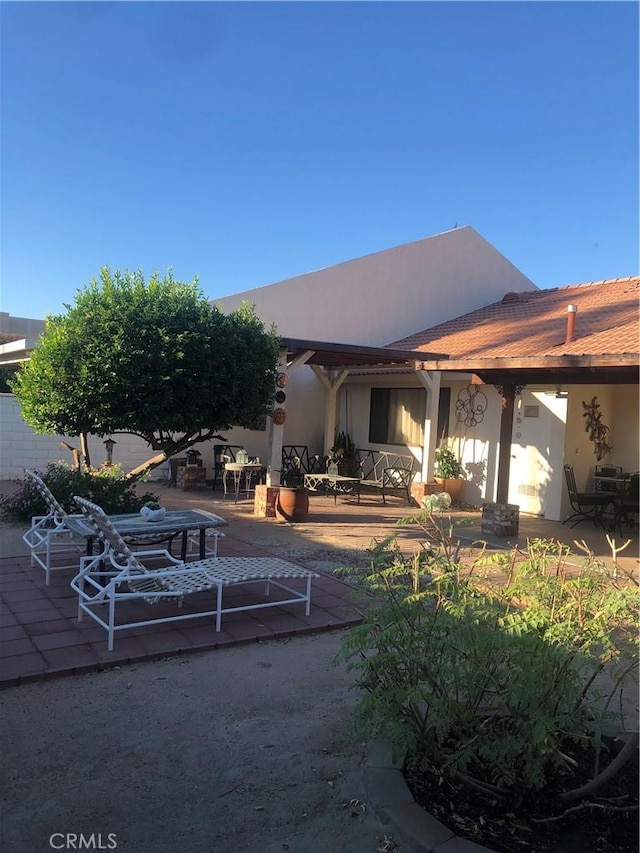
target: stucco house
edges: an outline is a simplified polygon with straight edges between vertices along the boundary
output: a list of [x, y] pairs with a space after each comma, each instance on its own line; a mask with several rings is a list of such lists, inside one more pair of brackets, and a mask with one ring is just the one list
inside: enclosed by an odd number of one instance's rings
[[[536, 290], [535, 285], [472, 228], [465, 227], [396, 247], [301, 276], [217, 300], [221, 310], [231, 311], [245, 299], [255, 303], [262, 319], [268, 324], [274, 322], [282, 335], [380, 347], [423, 326], [444, 321], [465, 310], [473, 310], [511, 290]], [[24, 466], [43, 468], [48, 462], [71, 458], [60, 447], [61, 436], [36, 436], [21, 419], [19, 405], [11, 394], [0, 394], [0, 479], [21, 476]], [[297, 371], [290, 384], [286, 441], [306, 443], [316, 453], [323, 450], [326, 390], [308, 367]], [[34, 328], [27, 319], [6, 317], [6, 325], [14, 332], [22, 332], [26, 340], [0, 346], [0, 363], [10, 363], [26, 359], [35, 344]], [[134, 437], [116, 436], [115, 460], [128, 469], [148, 458], [147, 447]], [[234, 429], [227, 434], [231, 444], [243, 445], [266, 459], [269, 433]], [[104, 448], [99, 437], [88, 437], [93, 461], [104, 458]], [[213, 459], [213, 447], [200, 447], [206, 464]], [[154, 476], [168, 476], [168, 467], [155, 470]]]
[[[569, 514], [562, 463], [573, 465], [579, 490], [594, 490], [594, 469], [599, 460], [633, 473], [639, 470], [639, 335], [640, 277], [636, 276], [530, 292], [507, 292], [501, 300], [394, 342], [393, 346], [417, 350], [447, 352], [447, 360], [426, 358], [419, 368], [441, 377], [441, 387], [449, 386], [448, 439], [460, 455], [467, 472], [466, 498], [490, 498], [496, 493], [501, 413], [504, 409], [504, 387], [516, 389], [509, 446], [503, 449], [510, 461], [511, 475], [508, 479], [508, 501], [527, 511], [558, 521]], [[589, 406], [595, 399], [606, 426], [611, 450], [600, 460], [586, 428]]]
[[[288, 385], [287, 420], [281, 430], [284, 444], [308, 444], [312, 453], [326, 454], [336, 429], [347, 431], [357, 446], [385, 450], [409, 447], [423, 483], [432, 480], [434, 448], [443, 443], [455, 450], [465, 469], [464, 500], [475, 504], [496, 499], [519, 505], [521, 510], [559, 521], [570, 514], [562, 464], [572, 463], [580, 489], [593, 489], [596, 458], [585, 428], [585, 408], [595, 397], [612, 436], [612, 449], [605, 460], [628, 471], [638, 471], [639, 277], [539, 290], [489, 246], [472, 228], [464, 228], [292, 279], [215, 301], [225, 312], [247, 299], [265, 321], [275, 323], [281, 334], [296, 336], [283, 347], [282, 369], [294, 368]], [[358, 363], [357, 356], [343, 356], [329, 345], [337, 340], [378, 347], [384, 341], [389, 349], [423, 353], [423, 358], [396, 365]], [[268, 442], [234, 429], [228, 439], [268, 458]], [[504, 430], [504, 388], [513, 388], [508, 439]], [[508, 461], [507, 480], [500, 496], [501, 456]], [[388, 435], [380, 435], [380, 423], [387, 423]], [[391, 330], [412, 329], [392, 338]]]
[[[519, 504], [522, 510], [561, 520], [568, 512], [562, 473], [563, 460], [573, 463], [580, 486], [588, 485], [594, 469], [593, 449], [584, 430], [583, 405], [596, 397], [611, 433], [613, 448], [607, 460], [628, 470], [638, 470], [638, 277], [541, 291], [471, 227], [465, 227], [214, 301], [226, 313], [248, 300], [267, 324], [274, 323], [282, 338], [281, 369], [288, 374], [285, 423], [277, 428], [270, 419], [264, 431], [229, 430], [226, 441], [272, 461], [274, 482], [278, 482], [278, 449], [281, 444], [307, 444], [311, 453], [324, 454], [333, 443], [334, 429], [347, 431], [358, 447], [397, 450], [399, 445], [415, 456], [418, 481], [432, 480], [434, 447], [445, 442], [460, 456], [466, 473], [463, 499], [475, 503], [496, 499], [508, 458], [508, 502]], [[60, 437], [34, 436], [20, 420], [15, 399], [0, 395], [0, 477], [19, 476], [23, 467], [61, 458]], [[120, 435], [115, 459], [128, 468], [145, 458], [147, 449]], [[513, 413], [503, 416], [505, 388], [513, 388]], [[213, 446], [200, 446], [206, 465], [213, 464]], [[94, 459], [100, 459], [100, 439], [94, 439]], [[568, 321], [568, 304], [578, 309]], [[4, 438], [10, 424], [14, 440]], [[567, 324], [574, 321], [571, 341]], [[48, 458], [41, 458], [46, 442]]]

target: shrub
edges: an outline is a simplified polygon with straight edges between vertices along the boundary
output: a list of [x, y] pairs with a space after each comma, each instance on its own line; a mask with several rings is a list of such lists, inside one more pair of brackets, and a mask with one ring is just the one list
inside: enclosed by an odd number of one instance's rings
[[457, 457], [451, 449], [444, 447], [436, 449], [434, 456], [435, 464], [435, 475], [442, 479], [456, 479], [462, 476], [463, 472], [463, 467]]
[[[117, 466], [86, 471], [73, 470], [64, 463], [50, 463], [44, 473], [38, 472], [51, 491], [66, 511], [70, 513], [77, 513], [78, 509], [73, 500], [75, 495], [86, 498], [100, 505], [109, 514], [138, 512], [145, 502], [157, 500], [157, 495], [150, 492], [137, 495], [134, 482], [125, 479], [121, 470]], [[47, 514], [47, 508], [43, 499], [32, 482], [27, 479], [21, 479], [17, 490], [12, 495], [0, 495], [0, 514], [3, 518], [28, 521], [34, 516]]]
[[[346, 634], [338, 660], [346, 660], [365, 692], [356, 710], [355, 727], [359, 735], [386, 734], [398, 749], [420, 757], [440, 775], [463, 778], [491, 797], [507, 792], [516, 799], [542, 788], [549, 773], [565, 772], [570, 779], [573, 770], [562, 746], [568, 742], [600, 748], [603, 732], [621, 716], [613, 710], [611, 696], [633, 669], [637, 660], [638, 584], [618, 579], [591, 558], [579, 561], [562, 543], [540, 540], [529, 541], [527, 549], [489, 555], [486, 551], [462, 552], [452, 534], [452, 527], [436, 517], [434, 501], [419, 514], [400, 523], [420, 525], [426, 535], [421, 547], [408, 557], [401, 553], [392, 537], [371, 549], [372, 566], [366, 584], [382, 601], [368, 611], [362, 624]], [[604, 667], [611, 690], [609, 697], [597, 689]]]

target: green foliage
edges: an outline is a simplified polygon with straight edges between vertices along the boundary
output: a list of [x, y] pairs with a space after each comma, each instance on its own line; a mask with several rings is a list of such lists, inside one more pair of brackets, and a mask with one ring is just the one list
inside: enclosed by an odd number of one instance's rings
[[[158, 500], [156, 495], [148, 491], [140, 495], [136, 493], [134, 484], [123, 476], [122, 472], [117, 466], [81, 472], [61, 463], [51, 463], [40, 476], [66, 511], [73, 514], [78, 512], [78, 508], [73, 499], [76, 496], [84, 497], [100, 505], [109, 514], [138, 512], [146, 502]], [[0, 515], [4, 518], [26, 521], [37, 515], [45, 515], [48, 511], [44, 500], [30, 479], [18, 480], [19, 488], [9, 495], [0, 495]]]
[[10, 383], [14, 380], [18, 369], [18, 365], [13, 364], [11, 365], [0, 365], [0, 393], [11, 393]]
[[616, 719], [611, 702], [597, 689], [603, 670], [618, 690], [637, 655], [638, 587], [627, 579], [617, 580], [599, 563], [577, 559], [564, 544], [540, 540], [530, 541], [526, 550], [497, 553], [463, 551], [452, 535], [452, 527], [430, 508], [402, 522], [420, 526], [426, 536], [420, 548], [411, 557], [401, 553], [393, 536], [373, 546], [367, 584], [382, 602], [367, 612], [364, 622], [346, 635], [339, 658], [356, 671], [364, 694], [358, 706], [355, 724], [359, 734], [385, 733], [399, 749], [420, 756], [440, 773], [473, 779], [475, 787], [493, 796], [508, 793], [516, 797], [542, 788], [549, 773], [558, 769], [570, 779], [572, 770], [560, 746], [568, 740], [598, 747], [602, 730]]
[[332, 455], [332, 458], [355, 459], [355, 455], [356, 447], [348, 432], [344, 431], [337, 431], [334, 439], [334, 443], [330, 450]]
[[462, 465], [451, 449], [444, 447], [436, 449], [434, 456], [435, 464], [435, 475], [442, 479], [456, 479], [460, 477], [463, 472]]
[[47, 317], [46, 328], [29, 362], [22, 367], [11, 387], [21, 404], [23, 417], [36, 432], [68, 435], [132, 433], [143, 438], [154, 451], [163, 451], [148, 467], [160, 464], [166, 457], [233, 426], [253, 427], [267, 415], [273, 395], [279, 343], [274, 330], [267, 332], [249, 304], [226, 316], [203, 297], [196, 280], [188, 284], [174, 281], [169, 271], [162, 279], [156, 272], [146, 283], [142, 272], [111, 272], [106, 267], [101, 270], [100, 283], [95, 280], [78, 292], [66, 315]]

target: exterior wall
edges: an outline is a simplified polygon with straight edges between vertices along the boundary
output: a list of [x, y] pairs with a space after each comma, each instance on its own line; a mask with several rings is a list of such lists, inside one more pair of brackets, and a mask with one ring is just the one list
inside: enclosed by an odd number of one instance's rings
[[[596, 461], [584, 424], [582, 401], [588, 402], [596, 395], [600, 403], [604, 421], [611, 428], [613, 451], [602, 461], [621, 466], [627, 473], [640, 470], [638, 435], [639, 390], [637, 386], [593, 386], [569, 386], [569, 399], [555, 400], [555, 386], [532, 389], [531, 394], [548, 411], [549, 431], [547, 438], [534, 448], [531, 457], [535, 462], [535, 471], [522, 471], [512, 461], [511, 472], [512, 485], [516, 490], [520, 482], [533, 482], [538, 489], [544, 516], [551, 520], [562, 520], [570, 514], [570, 510], [562, 466], [566, 460], [574, 466], [578, 488], [586, 490], [594, 489], [593, 477]], [[456, 418], [456, 404], [459, 392], [465, 392], [468, 379], [451, 380], [443, 373], [441, 387], [451, 387], [448, 444], [460, 458], [466, 473], [461, 500], [474, 505], [495, 500], [498, 468], [501, 397], [493, 386], [481, 386], [487, 400], [487, 407], [481, 422], [474, 426], [467, 426]], [[339, 429], [347, 430], [358, 447], [370, 447], [369, 434], [370, 390], [373, 385], [392, 387], [417, 387], [417, 381], [410, 373], [347, 380], [339, 395]], [[416, 458], [416, 467], [422, 462], [422, 448], [414, 447], [409, 449]], [[394, 446], [372, 445], [376, 449], [399, 450]], [[515, 443], [518, 425], [515, 419], [513, 433]], [[513, 418], [519, 417], [517, 406]]]
[[[596, 459], [584, 425], [582, 402], [597, 396], [605, 422], [611, 429], [613, 451], [602, 461], [621, 466], [627, 472], [640, 471], [638, 439], [640, 402], [638, 386], [584, 386], [568, 387], [564, 440], [537, 449], [544, 460], [545, 517], [559, 521], [571, 514], [561, 465], [565, 460], [574, 466], [578, 489], [591, 490]], [[466, 472], [462, 500], [476, 506], [487, 500], [494, 500], [497, 482], [498, 441], [501, 409], [500, 397], [493, 386], [482, 386], [489, 405], [480, 424], [469, 428], [456, 420], [457, 393], [466, 388], [467, 380], [451, 381], [443, 375], [443, 387], [451, 386], [451, 400], [449, 444], [460, 457]], [[22, 477], [25, 466], [43, 470], [50, 461], [72, 462], [70, 452], [59, 446], [63, 439], [77, 447], [79, 440], [62, 436], [35, 435], [21, 418], [19, 405], [12, 395], [0, 393], [0, 480]], [[287, 418], [284, 437], [285, 444], [308, 444], [310, 454], [322, 453], [324, 418], [324, 391], [309, 368], [303, 366], [291, 378], [287, 388]], [[417, 380], [412, 374], [397, 374], [393, 376], [359, 377], [347, 381], [338, 395], [338, 429], [347, 430], [358, 447], [394, 450], [398, 447], [371, 444], [368, 440], [369, 428], [370, 388], [374, 385], [417, 387]], [[113, 461], [129, 471], [151, 455], [148, 447], [137, 437], [117, 434]], [[267, 459], [268, 431], [234, 429], [222, 433], [228, 443], [247, 447], [248, 453]], [[105, 457], [103, 438], [88, 438], [93, 465], [101, 464]], [[205, 468], [213, 467], [213, 445], [218, 442], [210, 441], [198, 445]], [[151, 479], [168, 479], [169, 463], [152, 471]], [[418, 470], [422, 460], [422, 448], [411, 447]], [[544, 403], [544, 391], [536, 390], [535, 394]], [[512, 467], [512, 479], [519, 475]]]
[[[567, 433], [564, 450], [564, 457], [567, 463], [573, 465], [578, 491], [592, 491], [594, 487], [594, 472], [596, 464], [610, 464], [620, 466], [627, 472], [636, 472], [640, 470], [639, 447], [639, 425], [640, 391], [639, 386], [626, 386], [583, 385], [570, 388], [567, 418]], [[589, 403], [596, 396], [603, 416], [603, 422], [610, 427], [612, 450], [599, 463], [594, 454], [594, 448], [585, 429], [583, 402]], [[566, 487], [563, 493], [562, 509], [565, 517], [571, 513]]]
[[460, 394], [464, 393], [468, 385], [468, 380], [462, 379], [447, 383], [443, 378], [442, 387], [451, 386], [451, 397], [449, 417], [449, 434], [448, 445], [456, 452], [462, 463], [465, 474], [465, 481], [462, 492], [462, 500], [477, 506], [488, 500], [494, 501], [497, 485], [500, 422], [501, 416], [501, 398], [493, 386], [480, 386], [487, 399], [487, 406], [479, 423], [470, 427], [457, 418], [456, 404]]
[[[488, 402], [484, 419], [477, 426], [467, 427], [456, 419], [456, 403], [458, 392], [467, 388], [468, 379], [450, 380], [443, 374], [441, 386], [451, 388], [451, 408], [449, 414], [449, 435], [447, 443], [461, 460], [466, 473], [461, 500], [478, 506], [485, 499], [493, 500], [497, 476], [497, 459], [501, 404], [499, 396], [493, 387], [483, 386]], [[403, 452], [402, 448], [395, 445], [382, 445], [369, 443], [370, 390], [372, 386], [391, 387], [422, 387], [412, 373], [397, 373], [393, 375], [378, 375], [374, 377], [361, 377], [346, 382], [339, 395], [339, 429], [347, 430], [357, 447]], [[419, 471], [423, 460], [423, 447], [413, 446], [408, 448], [416, 460], [415, 468]]]
[[274, 323], [280, 335], [305, 339], [380, 346], [498, 300], [508, 291], [536, 290], [536, 286], [471, 227], [464, 227], [300, 276], [215, 300], [219, 308], [226, 313], [238, 307], [244, 299], [255, 304], [257, 313], [267, 325]]
[[[79, 439], [66, 436], [46, 435], [36, 435], [22, 419], [19, 404], [13, 395], [0, 393], [0, 480], [19, 478], [23, 476], [25, 467], [42, 470], [51, 462], [63, 461], [70, 464], [72, 460], [71, 452], [59, 445], [64, 440], [79, 449]], [[118, 435], [113, 438], [117, 443], [114, 449], [113, 462], [122, 466], [124, 470], [130, 470], [146, 460], [151, 454], [147, 445], [138, 437], [126, 435]], [[89, 436], [89, 451], [93, 465], [98, 466], [105, 460], [105, 450], [102, 439], [96, 436]], [[152, 479], [162, 479], [168, 477], [168, 465], [157, 468], [152, 475]]]
[[[72, 446], [79, 447], [79, 439], [65, 436], [36, 435], [22, 419], [19, 404], [12, 394], [0, 394], [0, 480], [22, 477], [25, 467], [33, 467], [42, 470], [51, 462], [64, 461], [71, 464], [71, 453], [60, 445], [62, 440], [68, 441]], [[287, 419], [284, 430], [284, 444], [308, 444], [310, 454], [322, 453], [325, 398], [324, 390], [310, 368], [303, 366], [291, 376], [287, 389]], [[125, 470], [131, 470], [153, 455], [151, 449], [139, 438], [129, 435], [113, 435], [116, 445], [114, 449], [113, 461]], [[258, 431], [236, 428], [220, 432], [226, 443], [245, 447], [250, 454], [267, 459], [269, 421], [266, 430]], [[100, 465], [105, 459], [104, 439], [89, 435], [89, 450], [93, 465]], [[222, 442], [215, 440], [200, 443], [194, 447], [202, 453], [202, 465], [213, 470], [214, 445]], [[166, 463], [151, 472], [151, 479], [169, 479], [169, 464]]]
[[[289, 380], [285, 390], [287, 398], [285, 405], [287, 416], [283, 429], [283, 444], [307, 445], [310, 455], [323, 453], [324, 419], [326, 400], [324, 388], [308, 366], [304, 365], [289, 375]], [[266, 431], [254, 431], [238, 428], [222, 431], [229, 444], [245, 447], [250, 455], [259, 457], [264, 460], [268, 458], [268, 444], [271, 422], [268, 418]], [[204, 443], [205, 447], [213, 459], [213, 444], [220, 442]]]
[[13, 317], [6, 312], [0, 312], [0, 333], [16, 335], [19, 335], [25, 338], [36, 338], [40, 335], [44, 328], [44, 321], [36, 319], [32, 319], [19, 317]]

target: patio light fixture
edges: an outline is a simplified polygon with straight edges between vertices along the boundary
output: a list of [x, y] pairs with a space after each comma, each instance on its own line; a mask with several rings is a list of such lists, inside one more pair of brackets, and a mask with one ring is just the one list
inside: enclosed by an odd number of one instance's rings
[[111, 467], [112, 465], [113, 450], [116, 443], [113, 439], [109, 438], [104, 441], [106, 453], [106, 460], [104, 464], [105, 467]]

